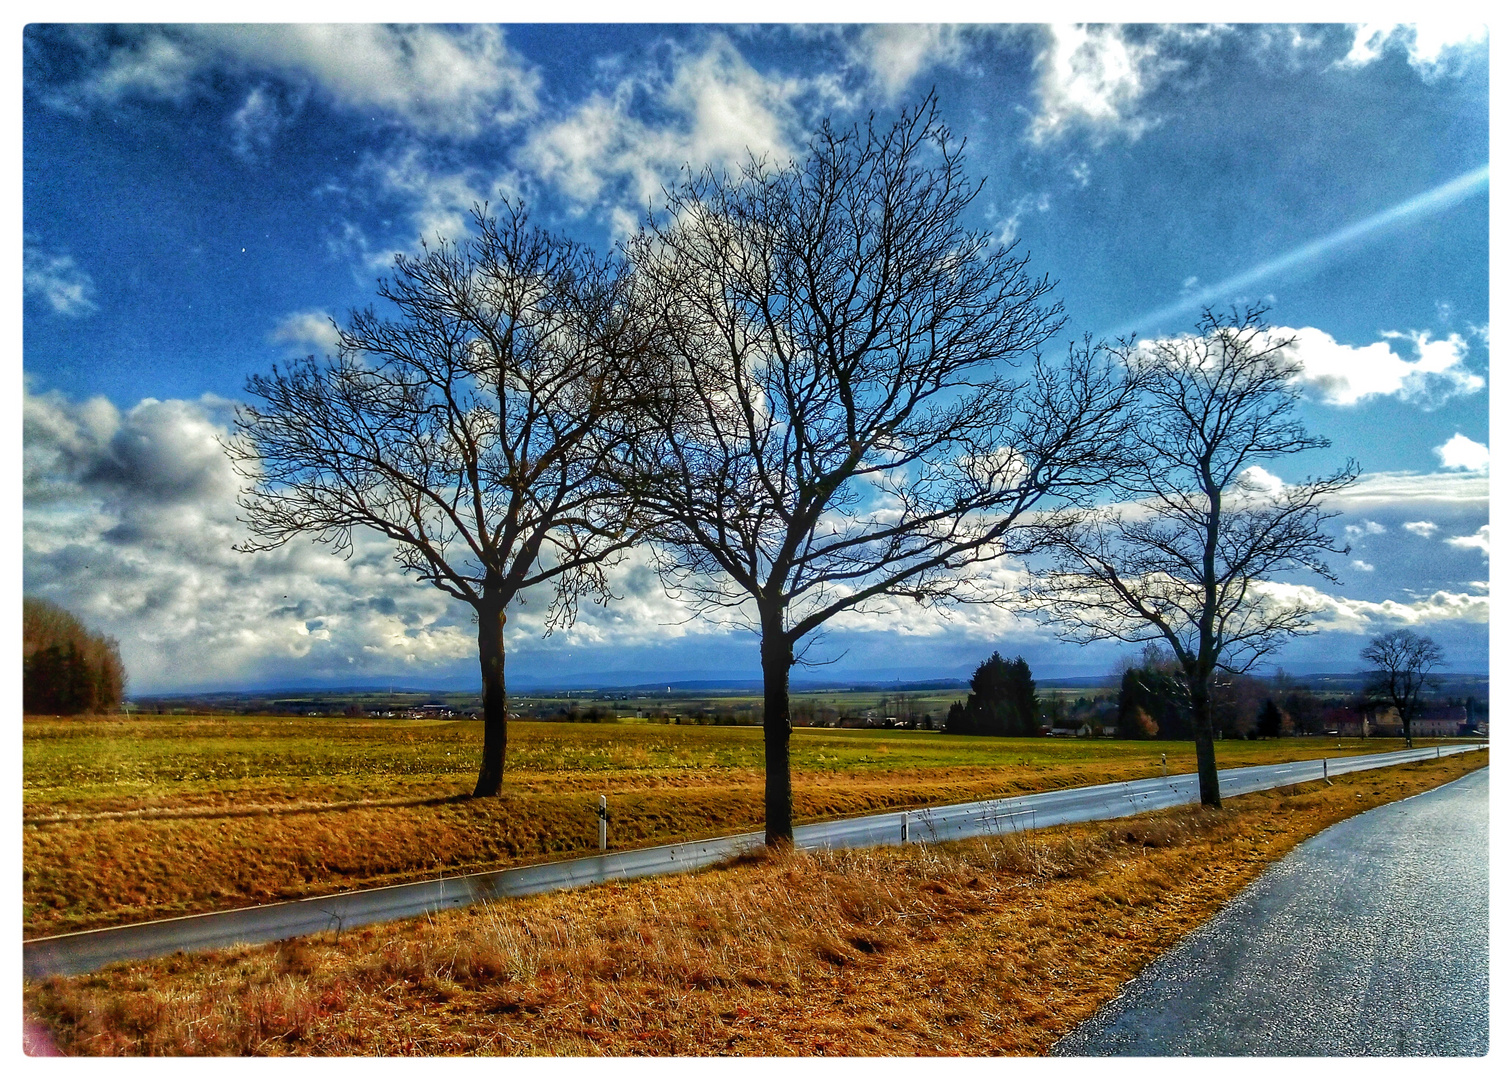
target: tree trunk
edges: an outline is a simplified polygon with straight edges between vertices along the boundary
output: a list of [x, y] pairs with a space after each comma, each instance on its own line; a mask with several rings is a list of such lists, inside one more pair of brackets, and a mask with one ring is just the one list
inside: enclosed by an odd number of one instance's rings
[[1207, 678], [1193, 678], [1189, 680], [1193, 715], [1192, 719], [1198, 768], [1200, 800], [1202, 805], [1216, 808], [1221, 807], [1218, 773], [1216, 762], [1210, 693]]
[[780, 612], [773, 618], [764, 618], [761, 650], [764, 690], [765, 800], [766, 842], [769, 846], [791, 844], [793, 837], [789, 743], [791, 734], [789, 683], [793, 652], [784, 632]]
[[1410, 749], [1413, 746], [1411, 732], [1411, 719], [1406, 711], [1400, 710], [1403, 718], [1403, 731], [1406, 747]]
[[485, 591], [485, 600], [477, 609], [479, 626], [478, 637], [482, 683], [484, 738], [482, 761], [473, 797], [497, 797], [502, 787], [507, 735], [507, 704], [504, 673], [505, 654], [503, 641], [504, 605]]

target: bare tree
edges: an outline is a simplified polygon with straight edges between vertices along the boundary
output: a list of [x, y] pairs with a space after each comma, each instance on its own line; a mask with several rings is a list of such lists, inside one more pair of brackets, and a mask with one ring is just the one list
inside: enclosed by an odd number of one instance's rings
[[1242, 674], [1292, 636], [1307, 633], [1313, 609], [1303, 600], [1264, 585], [1280, 574], [1302, 570], [1335, 581], [1324, 559], [1328, 553], [1345, 553], [1325, 529], [1324, 499], [1352, 482], [1358, 471], [1352, 461], [1331, 475], [1281, 486], [1257, 464], [1330, 444], [1307, 433], [1292, 412], [1299, 395], [1297, 365], [1289, 356], [1290, 341], [1273, 336], [1262, 321], [1263, 309], [1251, 309], [1226, 321], [1207, 311], [1192, 335], [1113, 347], [1147, 390], [1138, 410], [1131, 467], [1115, 484], [1123, 503], [1102, 507], [1059, 535], [1053, 570], [1040, 578], [1036, 592], [1045, 609], [1061, 620], [1063, 638], [1082, 643], [1100, 639], [1166, 642], [1178, 660], [1192, 715], [1202, 803], [1220, 806], [1210, 684], [1215, 670]]
[[1367, 695], [1391, 701], [1402, 721], [1404, 738], [1408, 747], [1412, 746], [1411, 724], [1421, 709], [1420, 694], [1424, 687], [1432, 683], [1431, 671], [1443, 663], [1444, 656], [1442, 648], [1430, 638], [1405, 629], [1399, 629], [1373, 637], [1360, 654], [1362, 659], [1374, 667], [1366, 688]]
[[627, 279], [622, 270], [579, 245], [530, 225], [522, 207], [509, 205], [500, 218], [475, 210], [476, 237], [396, 258], [394, 278], [380, 282], [378, 293], [398, 310], [391, 320], [369, 309], [355, 312], [339, 331], [339, 357], [323, 365], [311, 359], [248, 381], [248, 391], [262, 402], [241, 409], [231, 453], [249, 484], [240, 501], [254, 539], [241, 550], [267, 550], [306, 534], [349, 555], [354, 529], [369, 529], [397, 543], [396, 560], [407, 572], [471, 606], [477, 614], [485, 738], [475, 796], [496, 796], [501, 788], [507, 736], [503, 630], [507, 608], [527, 589], [551, 581], [556, 593], [547, 616], [547, 632], [574, 619], [579, 597], [608, 600], [603, 562], [635, 541], [627, 504], [605, 480], [604, 460], [615, 450], [600, 421], [624, 409], [627, 371], [643, 343], [626, 305]]
[[737, 177], [707, 172], [687, 178], [629, 246], [640, 284], [660, 306], [662, 393], [656, 429], [640, 442], [629, 473], [662, 523], [656, 532], [665, 580], [707, 610], [733, 608], [760, 637], [764, 687], [766, 838], [772, 844], [792, 839], [789, 678], [817, 631], [834, 615], [897, 596], [929, 604], [961, 595], [972, 567], [1034, 546], [1041, 534], [1023, 525], [1046, 501], [1102, 482], [1128, 390], [1121, 374], [1083, 354], [1061, 367], [1037, 361], [1027, 379], [1013, 382], [1003, 368], [1041, 345], [1060, 326], [1059, 307], [1046, 303], [1050, 282], [1029, 277], [1026, 257], [960, 224], [976, 192], [930, 98], [889, 127], [842, 130], [823, 124], [803, 160], [775, 169], [753, 160]]

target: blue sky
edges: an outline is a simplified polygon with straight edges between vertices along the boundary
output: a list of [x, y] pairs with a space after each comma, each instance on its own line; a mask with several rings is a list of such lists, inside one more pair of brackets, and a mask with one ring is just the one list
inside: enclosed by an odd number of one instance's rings
[[[1488, 45], [1484, 27], [598, 26], [32, 27], [23, 33], [25, 591], [54, 599], [118, 638], [137, 692], [300, 683], [475, 684], [477, 667], [468, 610], [403, 577], [376, 539], [344, 562], [307, 543], [257, 557], [234, 554], [236, 483], [217, 444], [249, 375], [330, 346], [328, 319], [373, 301], [375, 278], [423, 237], [461, 236], [475, 201], [523, 197], [538, 219], [604, 248], [618, 240], [683, 164], [735, 165], [749, 149], [781, 159], [798, 152], [817, 121], [892, 114], [933, 88], [983, 187], [968, 224], [1024, 245], [1067, 309], [1066, 337], [1133, 330], [1150, 337], [1189, 328], [1198, 303], [1268, 302], [1271, 322], [1296, 334], [1308, 425], [1335, 445], [1267, 468], [1288, 481], [1356, 457], [1366, 475], [1338, 504], [1337, 530], [1355, 549], [1333, 564], [1342, 582], [1290, 580], [1324, 607], [1319, 635], [1291, 644], [1281, 659], [1292, 668], [1352, 669], [1366, 636], [1404, 624], [1435, 636], [1462, 670], [1486, 669], [1489, 604], [1488, 219]], [[637, 555], [615, 572], [622, 600], [543, 641], [530, 604], [510, 621], [510, 676], [517, 684], [613, 676], [630, 681], [757, 671], [756, 645], [747, 632], [688, 618]], [[961, 675], [994, 649], [1023, 654], [1042, 675], [1106, 672], [1126, 648], [1073, 649], [1015, 610], [941, 615], [902, 609], [840, 620], [823, 644], [837, 677]]]

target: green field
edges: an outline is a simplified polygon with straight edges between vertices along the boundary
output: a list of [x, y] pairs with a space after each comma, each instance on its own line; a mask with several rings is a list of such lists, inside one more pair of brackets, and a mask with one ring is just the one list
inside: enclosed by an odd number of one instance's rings
[[[127, 720], [26, 718], [23, 741], [24, 929], [35, 934], [212, 909], [583, 854], [596, 848], [598, 795], [610, 799], [612, 847], [627, 847], [759, 828], [762, 820], [762, 741], [760, 729], [637, 722], [586, 724], [511, 722], [505, 793], [500, 799], [470, 800], [482, 735], [479, 722], [199, 716], [153, 717]], [[1159, 774], [1164, 752], [1173, 773], [1196, 768], [1190, 743], [964, 737], [922, 731], [797, 729], [792, 740], [796, 815], [805, 820], [1030, 792]], [[1386, 749], [1381, 741], [1288, 740], [1219, 743], [1221, 767]]]

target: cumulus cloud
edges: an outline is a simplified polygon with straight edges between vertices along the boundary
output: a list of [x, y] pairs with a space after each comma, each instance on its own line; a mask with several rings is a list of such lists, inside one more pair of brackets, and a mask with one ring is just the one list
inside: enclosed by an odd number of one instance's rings
[[[1279, 327], [1272, 330], [1272, 340], [1294, 339], [1286, 353], [1301, 366], [1300, 381], [1309, 393], [1328, 405], [1351, 406], [1375, 397], [1388, 396], [1433, 408], [1450, 397], [1476, 393], [1486, 386], [1484, 378], [1465, 367], [1470, 346], [1457, 332], [1437, 341], [1429, 331], [1385, 332], [1381, 341], [1358, 347], [1338, 342], [1325, 331], [1309, 327], [1298, 329]], [[1391, 342], [1404, 342], [1416, 356], [1408, 361], [1397, 354]]]
[[[672, 48], [670, 68], [652, 67], [623, 78], [612, 90], [595, 92], [562, 119], [536, 127], [519, 154], [521, 166], [555, 187], [582, 208], [612, 200], [620, 204], [619, 227], [627, 225], [685, 165], [735, 169], [752, 153], [782, 161], [795, 154], [790, 134], [796, 122], [793, 100], [803, 88], [797, 81], [769, 78], [753, 69], [724, 35], [714, 35], [701, 53]], [[650, 111], [638, 105], [643, 98], [651, 100]]]
[[1351, 48], [1338, 65], [1347, 68], [1361, 68], [1374, 63], [1390, 52], [1404, 53], [1409, 63], [1425, 80], [1430, 81], [1461, 71], [1468, 56], [1485, 48], [1488, 38], [1488, 27], [1481, 23], [1420, 22], [1415, 24], [1361, 24], [1355, 27]]
[[1445, 542], [1455, 547], [1479, 550], [1489, 558], [1490, 552], [1490, 524], [1484, 525], [1474, 534], [1447, 538]]
[[1487, 446], [1456, 433], [1451, 439], [1434, 449], [1444, 468], [1463, 470], [1474, 472], [1488, 472], [1490, 464], [1490, 454]]
[[1030, 139], [1041, 144], [1079, 125], [1102, 137], [1117, 133], [1136, 139], [1150, 123], [1135, 108], [1158, 76], [1158, 46], [1152, 42], [1137, 43], [1127, 39], [1122, 27], [1061, 25], [1046, 28], [1050, 39], [1034, 62], [1039, 74], [1037, 90], [1041, 106], [1030, 127]]
[[23, 258], [23, 294], [41, 299], [56, 314], [73, 317], [83, 317], [98, 309], [94, 299], [95, 286], [91, 275], [81, 268], [70, 255], [45, 250], [29, 237], [24, 241]]
[[[469, 235], [472, 207], [500, 198], [519, 195], [518, 187], [509, 175], [487, 178], [477, 170], [458, 171], [434, 160], [426, 150], [418, 146], [406, 146], [365, 159], [360, 173], [383, 195], [397, 199], [407, 208], [413, 235], [403, 242], [403, 249], [413, 252], [421, 239], [433, 244], [439, 238], [459, 240]], [[367, 253], [367, 263], [376, 268], [386, 268], [392, 261], [393, 251], [374, 250]]]
[[1247, 468], [1239, 474], [1239, 486], [1242, 488], [1271, 495], [1279, 494], [1285, 486], [1284, 482], [1278, 477], [1258, 465], [1254, 465]]
[[286, 343], [307, 347], [329, 354], [335, 353], [339, 342], [339, 337], [328, 313], [322, 310], [313, 309], [292, 313], [281, 320], [271, 335], [273, 343]]
[[1313, 621], [1316, 628], [1351, 633], [1371, 633], [1397, 626], [1413, 626], [1436, 622], [1455, 621], [1487, 624], [1490, 614], [1490, 596], [1437, 591], [1425, 598], [1404, 603], [1389, 599], [1378, 602], [1337, 597], [1310, 586], [1262, 581], [1255, 586], [1267, 599], [1279, 605], [1303, 605], [1316, 611]]
[[1136, 140], [1160, 119], [1144, 109], [1149, 94], [1191, 66], [1193, 59], [1227, 36], [1232, 29], [1219, 25], [1196, 26], [1190, 25], [1127, 27], [1112, 25], [1058, 25], [1045, 28], [1045, 43], [1034, 61], [1039, 108], [1027, 131], [1031, 141], [1042, 145], [1076, 130], [1087, 131], [1095, 145], [1116, 136]]
[[1363, 560], [1356, 559], [1351, 561], [1351, 567], [1362, 572], [1373, 572], [1375, 569], [1374, 565], [1363, 561]]
[[1385, 526], [1372, 520], [1366, 520], [1358, 524], [1353, 524], [1346, 526], [1345, 531], [1346, 535], [1353, 539], [1368, 535], [1378, 535], [1383, 534], [1387, 531]]
[[26, 396], [23, 407], [26, 504], [23, 535], [25, 589], [62, 603], [89, 624], [116, 636], [137, 689], [222, 683], [273, 674], [301, 678], [371, 670], [404, 671], [441, 659], [453, 663], [475, 649], [475, 635], [441, 593], [409, 583], [392, 560], [386, 543], [362, 537], [352, 560], [342, 560], [309, 543], [296, 543], [271, 553], [243, 556], [231, 548], [245, 534], [236, 520], [238, 480], [221, 446], [230, 407], [217, 399], [145, 401], [122, 413], [101, 398], [78, 404], [55, 392]]
[[[430, 134], [472, 136], [486, 125], [511, 125], [536, 113], [540, 75], [506, 45], [504, 31], [494, 25], [459, 28], [365, 24], [201, 24], [192, 26], [140, 27], [111, 31], [82, 28], [76, 31], [96, 59], [88, 75], [56, 96], [63, 103], [108, 102], [131, 96], [183, 101], [198, 94], [218, 70], [277, 76], [312, 88], [337, 107], [378, 111]], [[249, 119], [266, 106], [266, 99], [252, 103]]]
[[1430, 538], [1438, 529], [1437, 524], [1432, 521], [1424, 520], [1403, 523], [1402, 528], [1407, 531], [1424, 538]]
[[[434, 588], [414, 582], [394, 563], [392, 544], [374, 534], [356, 533], [352, 557], [344, 560], [311, 541], [297, 540], [275, 551], [243, 555], [232, 548], [247, 537], [235, 504], [241, 481], [223, 450], [234, 405], [221, 399], [143, 401], [123, 412], [102, 397], [75, 403], [59, 392], [27, 393], [23, 397], [24, 588], [66, 606], [90, 625], [117, 637], [137, 691], [231, 685], [246, 681], [411, 677], [422, 681], [476, 672], [476, 631], [470, 610]], [[637, 552], [610, 572], [617, 601], [606, 607], [584, 604], [575, 625], [542, 642], [549, 591], [526, 597], [510, 611], [505, 641], [513, 656], [578, 646], [650, 646], [678, 638], [729, 633], [739, 622], [692, 618], [687, 605], [666, 596], [645, 552]]]

